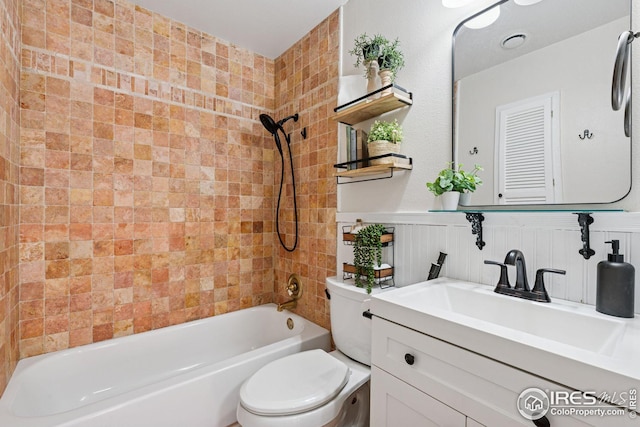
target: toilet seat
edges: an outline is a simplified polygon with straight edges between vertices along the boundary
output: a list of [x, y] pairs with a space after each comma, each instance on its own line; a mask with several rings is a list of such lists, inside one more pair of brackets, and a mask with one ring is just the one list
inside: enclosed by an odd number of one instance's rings
[[242, 385], [240, 392], [240, 402], [245, 409], [257, 415], [292, 415], [312, 410], [321, 406], [335, 398], [348, 382], [351, 372], [346, 364], [322, 350], [311, 350], [294, 354], [274, 361], [266, 365], [258, 371]]

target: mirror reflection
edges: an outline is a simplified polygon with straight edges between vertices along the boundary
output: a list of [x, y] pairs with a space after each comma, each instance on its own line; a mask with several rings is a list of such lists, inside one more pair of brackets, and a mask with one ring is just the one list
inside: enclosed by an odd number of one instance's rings
[[462, 23], [454, 32], [453, 53], [453, 100], [454, 104], [453, 159], [468, 168], [478, 163], [485, 169], [480, 175], [485, 183], [470, 197], [469, 206], [505, 205], [609, 203], [623, 198], [631, 188], [631, 142], [624, 132], [624, 108], [614, 112], [611, 106], [611, 82], [618, 35], [630, 29], [630, 0], [507, 0]]

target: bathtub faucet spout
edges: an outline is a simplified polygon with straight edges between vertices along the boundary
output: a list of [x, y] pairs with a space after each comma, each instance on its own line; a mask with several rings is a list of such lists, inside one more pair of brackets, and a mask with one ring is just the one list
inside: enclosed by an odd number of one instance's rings
[[277, 310], [279, 313], [285, 309], [295, 309], [297, 305], [297, 299], [293, 299], [286, 302], [279, 304], [278, 303]]

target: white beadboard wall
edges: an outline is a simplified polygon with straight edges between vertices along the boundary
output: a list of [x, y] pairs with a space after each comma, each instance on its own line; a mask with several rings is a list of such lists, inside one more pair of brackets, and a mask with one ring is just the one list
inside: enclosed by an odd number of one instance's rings
[[[502, 261], [509, 250], [519, 248], [525, 255], [529, 284], [533, 288], [536, 270], [540, 268], [553, 268], [566, 270], [567, 275], [545, 274], [545, 282], [551, 297], [595, 305], [597, 263], [605, 259], [611, 247], [603, 242], [613, 239], [620, 239], [620, 249], [627, 261], [636, 267], [635, 311], [640, 314], [640, 290], [636, 289], [640, 281], [640, 213], [610, 212], [593, 212], [594, 223], [590, 225], [590, 246], [596, 253], [587, 261], [577, 251], [582, 248], [581, 234], [577, 215], [571, 212], [484, 212], [483, 238], [487, 245], [481, 251], [475, 246], [476, 235], [472, 235], [471, 225], [466, 219], [464, 213], [430, 213], [341, 213], [337, 214], [338, 232], [337, 271], [341, 274], [343, 262], [352, 262], [353, 258], [351, 246], [343, 245], [341, 236], [342, 226], [354, 224], [359, 217], [366, 223], [380, 223], [395, 227], [395, 257], [394, 261], [396, 286], [403, 286], [425, 280], [432, 262], [436, 261], [440, 251], [448, 254], [440, 275], [448, 277], [491, 285], [495, 285], [499, 277], [499, 267], [484, 264], [484, 260]], [[515, 284], [515, 267], [509, 267], [510, 282]]]

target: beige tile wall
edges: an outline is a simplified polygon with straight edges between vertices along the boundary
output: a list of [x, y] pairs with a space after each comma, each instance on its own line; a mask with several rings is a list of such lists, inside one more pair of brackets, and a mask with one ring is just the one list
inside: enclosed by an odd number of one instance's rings
[[272, 142], [257, 119], [260, 112], [274, 110], [274, 61], [251, 52], [124, 1], [94, 0], [23, 0], [21, 99], [22, 103], [20, 241], [20, 357], [25, 357], [170, 325], [272, 301], [274, 280], [273, 187], [274, 154]]
[[[278, 301], [285, 301], [288, 297], [284, 291], [288, 275], [296, 273], [302, 277], [305, 289], [296, 312], [325, 327], [329, 328], [329, 312], [324, 290], [325, 278], [336, 274], [336, 180], [333, 176], [334, 170], [332, 166], [337, 160], [337, 123], [332, 120], [333, 108], [337, 105], [339, 49], [339, 12], [336, 11], [275, 60], [276, 96], [276, 120], [298, 112], [300, 116], [298, 123], [288, 122], [283, 126], [290, 132], [298, 200], [299, 226], [300, 237], [297, 250], [287, 253], [274, 238], [276, 258], [275, 272]], [[294, 241], [294, 234], [292, 188], [289, 180], [283, 200], [281, 228], [286, 231], [286, 242], [290, 247]], [[276, 182], [279, 182], [279, 154], [276, 153]], [[300, 132], [303, 127], [307, 128], [308, 139], [303, 139]]]
[[0, 153], [0, 394], [5, 387], [18, 359], [18, 303], [19, 293], [18, 270], [18, 249], [19, 221], [18, 192], [20, 127], [19, 122], [20, 107], [19, 103], [20, 49], [20, 25], [18, 0], [0, 0]]

